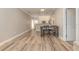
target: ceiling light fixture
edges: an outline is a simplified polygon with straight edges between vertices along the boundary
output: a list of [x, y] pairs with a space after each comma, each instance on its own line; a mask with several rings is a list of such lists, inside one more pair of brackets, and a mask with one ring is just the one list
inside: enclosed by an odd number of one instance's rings
[[39, 10], [42, 11], [42, 12], [46, 10], [44, 9]]

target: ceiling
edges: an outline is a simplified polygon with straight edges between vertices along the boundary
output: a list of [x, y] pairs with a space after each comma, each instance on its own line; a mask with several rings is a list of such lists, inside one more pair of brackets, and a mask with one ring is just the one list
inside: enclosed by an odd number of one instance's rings
[[[31, 15], [51, 15], [55, 12], [55, 8], [19, 8], [26, 13], [30, 14]], [[45, 11], [41, 12], [40, 9], [45, 9]]]

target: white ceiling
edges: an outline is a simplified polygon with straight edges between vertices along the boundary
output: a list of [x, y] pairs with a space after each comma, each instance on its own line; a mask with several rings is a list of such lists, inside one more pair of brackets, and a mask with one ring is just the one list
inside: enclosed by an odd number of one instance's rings
[[[55, 12], [55, 8], [22, 8], [20, 9], [26, 13], [30, 14], [31, 15], [51, 15]], [[45, 11], [43, 12], [40, 11], [40, 9], [45, 9]]]

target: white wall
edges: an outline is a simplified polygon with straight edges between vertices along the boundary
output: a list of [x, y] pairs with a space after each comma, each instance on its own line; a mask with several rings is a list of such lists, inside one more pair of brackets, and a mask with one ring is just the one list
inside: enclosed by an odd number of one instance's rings
[[31, 25], [30, 21], [31, 23], [31, 17], [20, 10], [15, 8], [6, 8], [2, 9], [1, 7], [0, 12], [0, 42], [11, 38], [12, 37], [17, 35], [25, 31], [30, 29]]
[[63, 36], [63, 23], [64, 15], [63, 8], [59, 8], [57, 9], [56, 10], [54, 15], [55, 17], [55, 25], [58, 25], [59, 27], [59, 37], [62, 38]]
[[76, 39], [76, 9], [74, 8], [67, 8], [67, 39], [65, 40], [70, 41], [75, 41]]
[[76, 40], [79, 41], [79, 8], [77, 8], [76, 11]]
[[50, 18], [50, 16], [39, 16], [39, 23], [43, 22], [41, 21], [46, 21], [47, 24]]
[[76, 8], [76, 42], [75, 40], [73, 48], [75, 51], [79, 51], [79, 8]]
[[[67, 25], [66, 22], [66, 8], [58, 8], [57, 10], [56, 8], [55, 15], [55, 24], [59, 26], [59, 37], [64, 39], [64, 41], [68, 41], [72, 41], [76, 39], [75, 36], [75, 20], [76, 22], [75, 13], [75, 9], [72, 10], [72, 9], [67, 12], [69, 13], [67, 19], [68, 17], [67, 21], [68, 19]], [[66, 39], [66, 24], [67, 26], [68, 29], [67, 30], [68, 30], [67, 33], [68, 40]]]

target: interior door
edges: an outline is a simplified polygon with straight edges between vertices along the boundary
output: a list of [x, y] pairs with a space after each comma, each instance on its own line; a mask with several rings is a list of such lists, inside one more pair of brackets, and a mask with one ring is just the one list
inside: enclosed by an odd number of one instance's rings
[[68, 8], [66, 9], [67, 11], [66, 15], [67, 13], [66, 24], [66, 40], [68, 41], [72, 41], [76, 40], [76, 9], [74, 8]]

